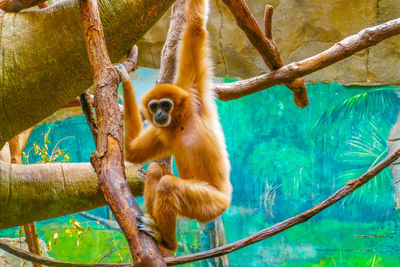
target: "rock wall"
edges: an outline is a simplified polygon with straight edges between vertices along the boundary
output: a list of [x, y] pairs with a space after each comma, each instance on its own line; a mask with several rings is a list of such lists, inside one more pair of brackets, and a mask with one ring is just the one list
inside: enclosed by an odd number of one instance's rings
[[[274, 7], [274, 12], [272, 29], [274, 38], [286, 63], [303, 59], [316, 54], [330, 47], [336, 42], [365, 28], [396, 18], [400, 16], [400, 1], [395, 0], [254, 0], [245, 0], [261, 26], [263, 24], [264, 8], [267, 3]], [[208, 27], [210, 32], [216, 76], [233, 76], [245, 78], [264, 73], [268, 71], [262, 60], [243, 33], [237, 26], [233, 17], [227, 7], [219, 0], [211, 0], [211, 8], [210, 21]], [[305, 77], [306, 81], [311, 83], [322, 82], [330, 83], [336, 81], [342, 84], [375, 85], [386, 84], [398, 84], [400, 80], [400, 36], [395, 36], [369, 49], [360, 52], [334, 65]], [[146, 35], [139, 44], [140, 53], [139, 64], [148, 67], [159, 68], [160, 54], [167, 33], [169, 21], [169, 12]]]

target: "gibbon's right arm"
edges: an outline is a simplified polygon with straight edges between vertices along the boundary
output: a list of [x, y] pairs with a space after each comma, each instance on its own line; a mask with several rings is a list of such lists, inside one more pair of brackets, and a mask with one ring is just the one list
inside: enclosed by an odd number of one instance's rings
[[[187, 1], [186, 14], [186, 23], [184, 27], [179, 49], [178, 55], [177, 71], [174, 84], [195, 94], [203, 101], [208, 89], [209, 71], [211, 68], [209, 61], [209, 52], [207, 40], [207, 32], [206, 27], [208, 12], [208, 0], [193, 0]], [[198, 93], [191, 91], [193, 88], [198, 91]]]

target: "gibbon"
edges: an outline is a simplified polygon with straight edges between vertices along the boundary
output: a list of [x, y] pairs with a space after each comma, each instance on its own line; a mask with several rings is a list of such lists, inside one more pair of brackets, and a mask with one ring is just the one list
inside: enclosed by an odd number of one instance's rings
[[188, 0], [186, 8], [186, 22], [179, 47], [176, 76], [173, 84], [160, 84], [149, 91], [142, 99], [143, 110], [145, 117], [151, 124], [141, 132], [142, 124], [129, 76], [122, 65], [116, 66], [123, 85], [125, 132], [125, 159], [134, 163], [142, 163], [170, 155], [174, 157], [178, 171], [180, 177], [176, 177], [159, 163], [151, 163], [147, 171], [144, 193], [146, 214], [137, 218], [139, 223], [138, 227], [158, 241], [164, 247], [172, 251], [177, 250], [176, 227], [177, 216], [182, 216], [202, 222], [208, 222], [221, 215], [230, 204], [232, 192], [232, 187], [229, 179], [230, 165], [226, 148], [224, 135], [219, 121], [214, 92], [210, 85], [211, 66], [209, 64], [209, 52], [206, 25], [208, 4], [207, 0]]

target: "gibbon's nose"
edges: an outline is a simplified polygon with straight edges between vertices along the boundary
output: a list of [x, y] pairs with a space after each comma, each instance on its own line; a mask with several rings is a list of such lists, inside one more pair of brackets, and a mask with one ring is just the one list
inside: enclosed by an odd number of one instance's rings
[[158, 110], [154, 116], [154, 118], [157, 124], [161, 125], [165, 125], [163, 124], [167, 123], [168, 119], [168, 114], [160, 110], [159, 111]]

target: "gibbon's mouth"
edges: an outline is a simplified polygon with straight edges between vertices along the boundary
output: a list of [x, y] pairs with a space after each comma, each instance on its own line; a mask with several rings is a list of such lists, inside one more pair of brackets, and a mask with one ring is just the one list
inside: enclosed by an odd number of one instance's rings
[[165, 113], [163, 113], [158, 116], [156, 116], [157, 114], [153, 117], [153, 123], [158, 127], [165, 127], [169, 125], [171, 121], [171, 116]]
[[154, 119], [153, 121], [154, 125], [158, 127], [165, 127], [169, 126], [171, 120], [169, 117], [168, 121], [163, 124], [161, 124], [157, 123]]

